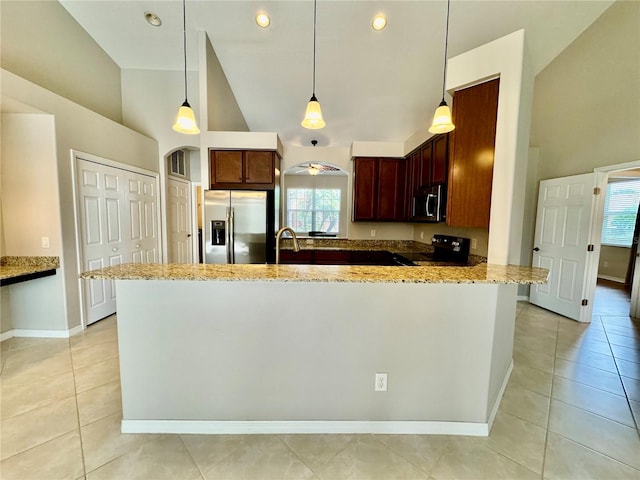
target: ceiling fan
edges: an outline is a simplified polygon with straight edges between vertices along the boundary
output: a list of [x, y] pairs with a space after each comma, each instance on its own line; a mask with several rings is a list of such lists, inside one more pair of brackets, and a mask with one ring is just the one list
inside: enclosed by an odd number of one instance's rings
[[[318, 162], [312, 162], [306, 165], [300, 165], [297, 167], [301, 168], [294, 173], [301, 173], [306, 171], [308, 174], [314, 176], [324, 172], [337, 172], [341, 170], [336, 167], [330, 165], [326, 165]], [[318, 142], [317, 140], [312, 140], [311, 143], [315, 148]]]

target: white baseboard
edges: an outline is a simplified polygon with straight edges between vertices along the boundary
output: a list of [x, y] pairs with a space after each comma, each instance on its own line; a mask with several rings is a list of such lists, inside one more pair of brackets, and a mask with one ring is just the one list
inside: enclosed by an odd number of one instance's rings
[[530, 297], [527, 295], [518, 295], [517, 297], [517, 301], [520, 301], [529, 302]]
[[129, 420], [123, 419], [121, 425], [121, 433], [210, 434], [431, 434], [481, 436], [488, 436], [489, 430], [489, 424], [485, 423], [425, 421], [210, 421], [188, 420]]
[[2, 341], [15, 337], [44, 338], [67, 338], [83, 331], [82, 326], [80, 325], [68, 330], [46, 330], [24, 329], [14, 329], [0, 334], [0, 341]]
[[598, 273], [597, 278], [624, 284], [626, 280], [625, 278], [615, 277], [606, 275], [602, 275], [599, 274]]
[[514, 363], [512, 359], [509, 365], [506, 373], [502, 383], [497, 397], [488, 420], [488, 431], [490, 432], [493, 422], [498, 411], [511, 374], [513, 370]]

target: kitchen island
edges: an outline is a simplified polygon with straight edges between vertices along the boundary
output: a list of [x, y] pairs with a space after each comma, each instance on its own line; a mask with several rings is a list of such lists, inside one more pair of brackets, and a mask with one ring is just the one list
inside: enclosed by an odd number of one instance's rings
[[[389, 267], [305, 265], [215, 265], [125, 264], [85, 273], [82, 277], [116, 280], [123, 414], [122, 431], [128, 433], [158, 432], [179, 433], [437, 433], [487, 435], [511, 371], [517, 284], [546, 282], [546, 269], [482, 264], [472, 267]], [[388, 374], [388, 391], [374, 391], [376, 373]]]

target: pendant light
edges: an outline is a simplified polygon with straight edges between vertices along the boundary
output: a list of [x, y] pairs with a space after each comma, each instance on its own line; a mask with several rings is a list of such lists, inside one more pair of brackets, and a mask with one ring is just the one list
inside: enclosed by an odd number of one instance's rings
[[173, 126], [173, 130], [185, 134], [199, 134], [200, 131], [197, 125], [194, 113], [187, 99], [187, 64], [186, 41], [186, 0], [183, 0], [183, 40], [184, 62], [184, 73], [185, 95], [185, 100], [179, 109], [175, 124]]
[[447, 63], [448, 37], [450, 4], [450, 0], [447, 0], [447, 8], [446, 25], [445, 42], [444, 65], [443, 70], [442, 99], [434, 114], [433, 122], [429, 130], [429, 132], [436, 134], [446, 133], [454, 130], [455, 126], [452, 121], [451, 111], [445, 100], [445, 88]]
[[316, 62], [316, 0], [314, 0], [314, 24], [313, 47], [313, 85], [311, 98], [307, 105], [304, 118], [301, 124], [304, 128], [311, 129], [322, 129], [326, 124], [323, 119], [320, 105], [316, 97], [315, 92]]

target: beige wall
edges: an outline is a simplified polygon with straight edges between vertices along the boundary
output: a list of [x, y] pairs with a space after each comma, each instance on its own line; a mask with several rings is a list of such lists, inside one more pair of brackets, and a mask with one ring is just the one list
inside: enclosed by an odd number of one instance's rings
[[122, 110], [120, 69], [115, 63], [57, 1], [21, 1], [4, 0], [0, 1], [1, 39], [2, 50], [1, 67], [117, 122], [122, 122]]
[[[146, 137], [7, 71], [2, 69], [1, 74], [3, 104], [6, 97], [32, 108], [52, 114], [55, 119], [55, 151], [58, 180], [59, 203], [47, 205], [46, 213], [53, 215], [60, 215], [60, 225], [62, 241], [61, 268], [60, 274], [64, 275], [65, 297], [67, 312], [68, 329], [80, 325], [80, 288], [78, 280], [77, 248], [75, 230], [72, 161], [72, 149], [156, 172], [159, 168], [158, 143], [154, 140]], [[29, 198], [25, 191], [25, 202]]]
[[598, 270], [598, 277], [621, 282], [625, 282], [627, 272], [629, 265], [630, 256], [631, 252], [630, 248], [622, 247], [606, 246], [601, 246]]
[[617, 1], [578, 38], [537, 76], [535, 84], [531, 145], [540, 147], [539, 180], [590, 172], [596, 167], [640, 160], [640, 22], [640, 1]]
[[207, 125], [209, 131], [250, 131], [248, 127], [224, 72], [215, 52], [208, 38], [206, 38], [206, 89], [207, 95], [202, 97], [206, 99]]
[[[12, 256], [59, 256], [62, 252], [61, 226], [59, 209], [58, 178], [55, 145], [55, 123], [53, 115], [35, 114], [2, 114], [1, 178], [2, 218], [5, 243], [5, 254]], [[40, 241], [43, 236], [49, 237], [50, 248], [43, 248]]]

